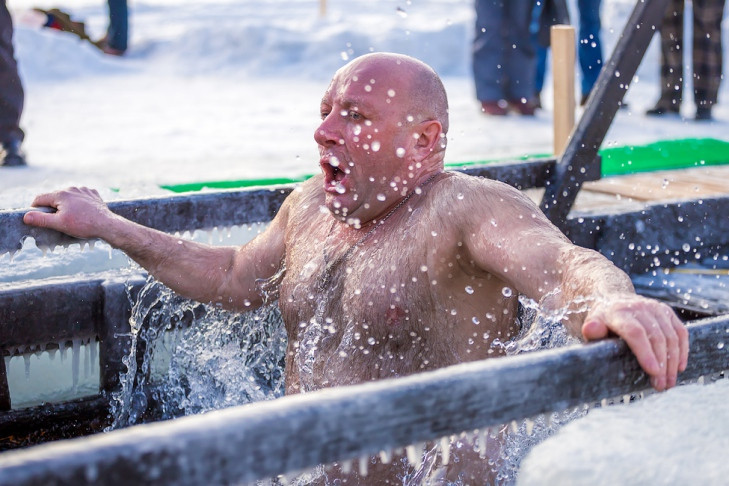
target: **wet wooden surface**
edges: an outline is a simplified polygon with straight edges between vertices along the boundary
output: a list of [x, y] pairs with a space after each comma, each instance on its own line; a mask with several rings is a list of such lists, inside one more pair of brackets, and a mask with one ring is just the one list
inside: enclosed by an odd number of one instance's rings
[[[571, 211], [579, 213], [584, 212], [593, 213], [598, 212], [635, 210], [648, 204], [653, 204], [664, 201], [669, 202], [699, 199], [703, 197], [729, 196], [729, 165], [723, 165], [664, 171], [658, 171], [620, 176], [614, 176], [591, 182], [585, 182]], [[525, 192], [536, 202], [540, 202], [543, 189], [531, 189]]]

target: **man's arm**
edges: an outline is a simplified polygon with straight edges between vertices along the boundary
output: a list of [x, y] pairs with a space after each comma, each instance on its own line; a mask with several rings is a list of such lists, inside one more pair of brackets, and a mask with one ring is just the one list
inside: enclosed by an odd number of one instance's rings
[[688, 331], [668, 305], [637, 295], [628, 276], [597, 252], [573, 245], [558, 229], [551, 224], [533, 202], [519, 192], [507, 186], [497, 183], [487, 189], [487, 201], [478, 201], [469, 215], [464, 236], [469, 253], [479, 266], [510, 283], [517, 290], [538, 302], [543, 310], [557, 312], [571, 332], [589, 341], [604, 338], [613, 333], [624, 339], [651, 380], [653, 386], [660, 390], [676, 385], [677, 372], [686, 369], [688, 353]]
[[256, 284], [257, 280], [271, 277], [278, 269], [285, 252], [284, 230], [288, 214], [288, 206], [285, 202], [275, 219], [263, 233], [242, 247], [213, 247], [181, 239], [127, 220], [111, 212], [95, 190], [84, 188], [70, 188], [66, 190], [40, 195], [32, 203], [34, 207], [46, 206], [56, 208], [56, 213], [28, 212], [24, 217], [24, 222], [30, 225], [48, 228], [63, 232], [75, 237], [87, 239], [97, 238], [105, 240], [112, 246], [122, 250], [159, 280], [179, 294], [201, 302], [219, 304], [228, 309], [250, 309], [260, 306], [263, 301]]

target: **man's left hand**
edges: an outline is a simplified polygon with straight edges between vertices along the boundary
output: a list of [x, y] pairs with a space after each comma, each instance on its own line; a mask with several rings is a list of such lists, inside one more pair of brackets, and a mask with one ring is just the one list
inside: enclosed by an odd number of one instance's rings
[[668, 305], [655, 300], [632, 294], [628, 294], [602, 302], [596, 303], [587, 315], [582, 326], [582, 333], [586, 341], [602, 339], [613, 333], [625, 340], [645, 372], [649, 375], [652, 386], [659, 391], [676, 386], [678, 372], [684, 371], [687, 365], [689, 341], [687, 329]]

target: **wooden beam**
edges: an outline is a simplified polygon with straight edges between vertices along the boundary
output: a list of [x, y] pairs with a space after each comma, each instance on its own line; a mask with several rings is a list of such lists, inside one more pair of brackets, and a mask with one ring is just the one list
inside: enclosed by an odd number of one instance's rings
[[575, 53], [576, 49], [575, 40], [575, 28], [568, 25], [556, 25], [551, 27], [551, 38], [553, 84], [553, 140], [554, 154], [560, 156], [566, 147], [575, 122]]
[[662, 19], [668, 0], [644, 0], [637, 2], [612, 54], [604, 65], [589, 97], [583, 113], [558, 164], [553, 178], [547, 186], [541, 204], [542, 209], [550, 220], [560, 228], [564, 228], [568, 214], [584, 180], [584, 172], [592, 165], [596, 164], [596, 156], [615, 115], [655, 32]]
[[[207, 414], [128, 428], [97, 436], [54, 443], [0, 454], [0, 485], [60, 484], [87, 485], [166, 484], [185, 485], [246, 483], [292, 471], [358, 457], [476, 429], [480, 429], [544, 413], [640, 391], [650, 384], [624, 342], [613, 339], [586, 345], [468, 363], [402, 378], [325, 390], [211, 412]], [[729, 369], [729, 351], [722, 344], [729, 330], [729, 316], [691, 324], [689, 367], [679, 378], [687, 380]]]
[[[140, 224], [167, 232], [201, 230], [265, 222], [270, 221], [294, 186], [282, 186], [277, 188], [265, 189], [208, 192], [171, 196], [147, 198], [110, 202], [109, 206], [113, 212]], [[521, 189], [544, 186], [554, 171], [555, 159], [540, 159], [528, 161], [502, 162], [479, 166], [474, 166], [457, 170], [465, 173], [496, 179]], [[30, 237], [34, 238], [38, 246], [70, 245], [81, 241], [51, 230], [26, 226], [22, 221], [24, 215], [30, 208], [0, 211], [0, 254], [22, 248], [22, 241]], [[596, 180], [600, 178], [599, 170], [584, 174], [587, 180]]]

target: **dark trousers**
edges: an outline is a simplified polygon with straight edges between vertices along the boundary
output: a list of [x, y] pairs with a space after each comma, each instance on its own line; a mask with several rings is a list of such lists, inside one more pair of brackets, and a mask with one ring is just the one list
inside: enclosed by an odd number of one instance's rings
[[109, 27], [107, 33], [107, 43], [109, 47], [122, 51], [126, 51], [128, 44], [128, 6], [126, 0], [108, 0], [109, 18]]
[[[710, 107], [716, 103], [722, 74], [722, 54], [721, 25], [725, 0], [692, 0], [693, 18], [693, 41], [691, 49], [693, 74], [694, 98], [696, 106]], [[661, 95], [659, 106], [680, 106], [682, 101], [684, 73], [683, 65], [684, 15], [684, 0], [670, 0], [661, 27]]]
[[24, 92], [19, 76], [12, 43], [13, 31], [12, 20], [7, 8], [6, 2], [3, 0], [0, 10], [0, 142], [5, 143], [13, 141], [22, 142], [25, 133], [19, 128], [19, 123], [24, 101]]

